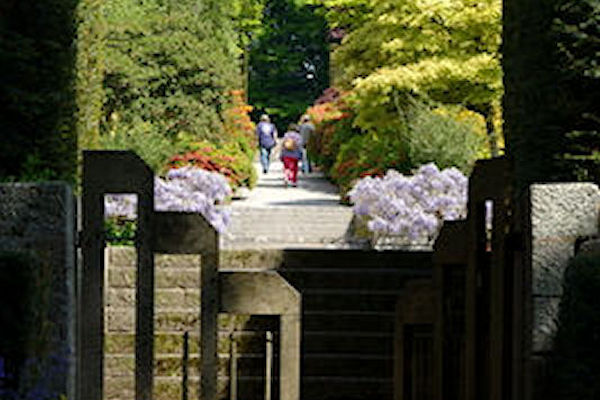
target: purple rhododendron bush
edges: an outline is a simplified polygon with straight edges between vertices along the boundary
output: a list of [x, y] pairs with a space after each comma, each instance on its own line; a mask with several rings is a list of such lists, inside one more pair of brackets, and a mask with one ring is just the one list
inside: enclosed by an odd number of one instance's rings
[[355, 215], [363, 224], [376, 242], [380, 239], [394, 237], [398, 245], [432, 245], [440, 230], [444, 220], [458, 220], [466, 217], [468, 190], [468, 178], [455, 167], [439, 170], [435, 164], [430, 163], [421, 166], [412, 176], [406, 176], [394, 170], [390, 170], [382, 177], [366, 177], [357, 182], [349, 194]]
[[[184, 167], [176, 169], [170, 169], [165, 179], [155, 177], [155, 210], [160, 211], [196, 212], [202, 214], [220, 234], [225, 231], [230, 221], [230, 213], [226, 210], [220, 209], [215, 206], [222, 203], [231, 195], [232, 191], [226, 178], [221, 174], [192, 167]], [[114, 194], [105, 197], [105, 216], [111, 218], [119, 217], [130, 220], [135, 219], [137, 203], [135, 195], [123, 194]]]

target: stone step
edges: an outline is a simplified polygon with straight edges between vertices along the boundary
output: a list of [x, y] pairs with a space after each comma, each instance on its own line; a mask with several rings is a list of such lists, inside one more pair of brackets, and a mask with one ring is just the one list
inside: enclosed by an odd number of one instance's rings
[[231, 208], [231, 223], [227, 231], [223, 236], [223, 246], [239, 243], [329, 243], [340, 239], [344, 236], [352, 218], [352, 210], [348, 207], [288, 206], [290, 207], [279, 207]]

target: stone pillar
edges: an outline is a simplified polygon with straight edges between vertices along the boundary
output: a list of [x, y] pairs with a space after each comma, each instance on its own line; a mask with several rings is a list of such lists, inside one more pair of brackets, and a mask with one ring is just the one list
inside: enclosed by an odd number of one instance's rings
[[531, 338], [530, 346], [525, 356], [530, 368], [530, 392], [533, 399], [538, 398], [539, 389], [545, 384], [543, 371], [547, 353], [552, 350], [552, 340], [557, 328], [556, 321], [562, 292], [563, 276], [569, 260], [575, 253], [575, 245], [578, 238], [598, 235], [600, 192], [596, 185], [587, 183], [564, 183], [562, 184], [535, 184], [530, 187], [529, 196], [530, 225], [527, 234], [531, 253], [528, 257], [531, 281], [527, 283], [525, 290], [529, 293], [530, 305], [526, 307], [529, 311], [526, 320], [525, 328], [530, 330], [524, 334]]
[[76, 284], [75, 261], [75, 202], [70, 186], [60, 183], [50, 183], [34, 184], [18, 183], [0, 185], [0, 251], [23, 252], [30, 253], [48, 263], [52, 278], [50, 303], [46, 319], [52, 326], [50, 335], [49, 354], [42, 354], [42, 368], [52, 368], [52, 377], [45, 388], [48, 393], [64, 394], [70, 399], [74, 399], [75, 369], [75, 296]]

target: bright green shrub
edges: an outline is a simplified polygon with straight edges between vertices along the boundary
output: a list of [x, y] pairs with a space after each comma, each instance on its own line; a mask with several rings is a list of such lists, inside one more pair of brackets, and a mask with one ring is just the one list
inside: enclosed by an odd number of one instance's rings
[[452, 166], [456, 167], [468, 175], [475, 161], [486, 149], [486, 137], [477, 132], [476, 124], [469, 120], [463, 121], [458, 120], [457, 111], [450, 108], [436, 108], [432, 110], [425, 106], [419, 104], [411, 113], [409, 120], [409, 128], [406, 133], [406, 138], [408, 149], [408, 155], [411, 165], [415, 167], [431, 162], [435, 163], [441, 170]]
[[[135, 129], [140, 122], [152, 126], [144, 129], [159, 132], [176, 146], [178, 137], [182, 132], [193, 136], [196, 140], [203, 139], [218, 142], [225, 138], [224, 119], [223, 113], [230, 101], [230, 90], [241, 86], [238, 58], [239, 50], [236, 46], [237, 38], [230, 21], [218, 17], [216, 8], [207, 11], [194, 1], [164, 2], [156, 0], [140, 2], [132, 0], [114, 0], [103, 7], [110, 28], [107, 32], [106, 43], [106, 69], [104, 77], [104, 88], [106, 95], [103, 108], [102, 136], [111, 132], [113, 120], [117, 119], [120, 127], [119, 134]], [[210, 17], [202, 18], [204, 12], [210, 13]]]
[[163, 134], [158, 127], [138, 117], [132, 119], [135, 123], [122, 126], [119, 120], [114, 118], [110, 125], [109, 131], [99, 137], [99, 144], [101, 149], [122, 150], [131, 150], [135, 152], [158, 174], [162, 172], [165, 164], [172, 155], [176, 153], [177, 149], [175, 143]]
[[105, 237], [108, 244], [112, 246], [134, 246], [137, 225], [136, 221], [129, 220], [125, 218], [115, 217], [106, 218], [104, 222]]
[[[339, 187], [344, 196], [358, 178], [369, 175], [383, 175], [389, 169], [395, 169], [402, 173], [407, 173], [423, 164], [433, 162], [441, 168], [458, 167], [465, 175], [469, 173], [476, 158], [490, 154], [486, 143], [487, 137], [484, 118], [459, 106], [441, 106], [432, 108], [424, 104], [411, 100], [403, 117], [398, 120], [396, 124], [382, 132], [374, 131], [363, 133], [352, 127], [352, 112], [347, 113], [348, 118], [333, 118], [318, 125], [317, 135], [319, 155], [316, 159], [328, 170], [331, 178]], [[328, 159], [333, 156], [336, 161], [329, 165]], [[309, 109], [314, 113], [318, 106]]]

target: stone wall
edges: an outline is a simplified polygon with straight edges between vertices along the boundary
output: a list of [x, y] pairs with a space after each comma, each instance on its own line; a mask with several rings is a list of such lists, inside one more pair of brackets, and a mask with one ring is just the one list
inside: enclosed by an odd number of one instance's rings
[[[48, 264], [51, 272], [51, 288], [50, 303], [47, 318], [51, 328], [49, 347], [53, 353], [44, 355], [43, 367], [52, 368], [53, 373], [50, 381], [45, 384], [46, 392], [66, 394], [69, 399], [74, 398], [75, 365], [74, 360], [75, 338], [75, 293], [76, 287], [75, 276], [75, 206], [73, 195], [68, 185], [59, 183], [33, 184], [18, 184], [0, 184], [0, 251], [11, 251], [31, 253]], [[57, 367], [58, 362], [63, 368]]]
[[530, 290], [532, 315], [531, 350], [532, 373], [534, 381], [532, 390], [534, 397], [543, 384], [543, 364], [548, 352], [552, 350], [552, 339], [556, 331], [556, 320], [563, 289], [563, 276], [570, 258], [575, 255], [576, 241], [581, 238], [596, 236], [598, 232], [600, 192], [596, 185], [584, 183], [566, 183], [562, 184], [535, 184], [530, 187], [530, 239], [531, 252], [530, 256], [531, 282]]
[[[189, 333], [188, 390], [189, 399], [197, 396], [199, 381], [199, 362], [198, 338], [200, 303], [200, 267], [201, 257], [193, 255], [156, 255], [155, 262], [155, 361], [154, 399], [182, 399], [184, 333]], [[105, 379], [104, 398], [112, 400], [134, 398], [134, 368], [136, 253], [133, 247], [107, 247], [105, 253], [106, 266], [105, 323]], [[219, 315], [218, 371], [218, 399], [229, 398], [232, 345], [232, 334], [235, 342], [237, 369], [237, 392], [246, 399], [262, 399], [264, 392], [264, 377], [266, 342], [265, 334], [267, 330], [274, 333], [274, 342], [277, 343], [279, 326], [277, 319], [269, 316]], [[220, 264], [231, 270], [270, 270], [280, 266], [283, 258], [282, 252], [273, 250], [255, 251], [222, 251]], [[278, 346], [273, 349], [275, 365], [273, 376], [277, 376]], [[274, 382], [272, 386], [274, 395], [278, 394], [278, 387]]]
[[[302, 294], [303, 312], [302, 378], [301, 387], [302, 398], [316, 399], [392, 399], [394, 314], [397, 296], [402, 293], [405, 283], [415, 278], [428, 279], [431, 275], [431, 253], [381, 252], [343, 250], [261, 250], [257, 251], [222, 251], [220, 263], [221, 270], [276, 270]], [[190, 340], [197, 339], [199, 300], [198, 284], [199, 266], [195, 257], [158, 255], [156, 259], [155, 294], [155, 346], [156, 350], [155, 395], [156, 400], [181, 398], [181, 363], [184, 331], [190, 331]], [[135, 254], [132, 248], [107, 248], [106, 347], [106, 378], [105, 399], [129, 399], [133, 392], [133, 323], [135, 271]], [[278, 318], [258, 316], [236, 317], [221, 315], [219, 319], [219, 398], [229, 398], [231, 333], [237, 331], [238, 399], [264, 399], [265, 343], [265, 330], [275, 332], [274, 343], [273, 399], [278, 399]], [[189, 396], [197, 394], [197, 346], [190, 341], [190, 363]]]

